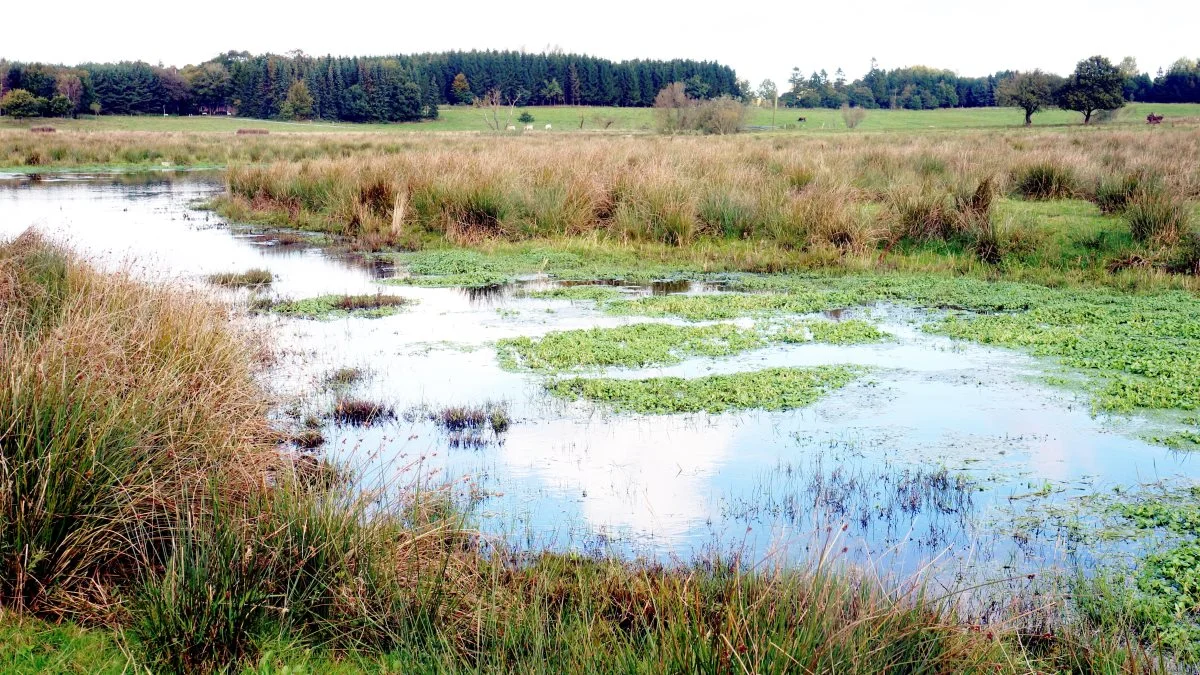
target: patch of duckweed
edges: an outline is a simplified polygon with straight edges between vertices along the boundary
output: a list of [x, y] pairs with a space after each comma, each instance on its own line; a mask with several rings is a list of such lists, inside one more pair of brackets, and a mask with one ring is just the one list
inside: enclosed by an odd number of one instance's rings
[[992, 345], [1026, 349], [1035, 355], [1053, 357], [1064, 365], [1093, 373], [1093, 400], [1097, 408], [1114, 411], [1129, 411], [1140, 408], [1193, 410], [1200, 406], [1200, 308], [1200, 301], [1184, 293], [1170, 293], [1153, 296], [1073, 293], [1056, 294], [1028, 310], [1018, 313], [952, 317], [926, 328], [932, 332]]
[[776, 332], [771, 334], [772, 340], [790, 343], [817, 342], [838, 345], [867, 344], [885, 341], [892, 338], [891, 334], [881, 330], [869, 322], [857, 318], [839, 321], [819, 320], [798, 321], [785, 324]]
[[376, 318], [393, 315], [400, 312], [405, 306], [411, 304], [413, 300], [400, 296], [377, 294], [366, 294], [362, 295], [326, 295], [295, 300], [279, 300], [263, 299], [254, 303], [253, 308], [257, 311], [274, 313], [297, 318], [322, 320], [347, 317]]
[[497, 354], [501, 365], [507, 369], [525, 368], [538, 371], [551, 372], [580, 367], [635, 367], [677, 363], [690, 356], [724, 356], [764, 346], [767, 342], [758, 331], [727, 324], [684, 326], [660, 323], [641, 323], [611, 328], [598, 328], [551, 332], [540, 338], [520, 337], [500, 340], [497, 344]]
[[649, 414], [663, 414], [701, 412], [718, 413], [734, 410], [759, 409], [775, 411], [799, 408], [810, 405], [830, 392], [845, 386], [863, 373], [865, 369], [853, 366], [821, 366], [810, 368], [776, 368], [750, 372], [715, 375], [697, 378], [660, 377], [644, 379], [576, 378], [557, 380], [548, 384], [547, 389], [558, 397], [575, 400], [582, 399], [604, 404], [616, 411]]
[[606, 302], [620, 298], [622, 294], [619, 290], [611, 286], [597, 285], [580, 285], [578, 286], [565, 286], [542, 290], [525, 292], [523, 296], [536, 299], [555, 299], [579, 301], [585, 301]]
[[723, 320], [747, 316], [758, 316], [780, 314], [797, 314], [810, 313], [839, 306], [824, 294], [796, 294], [761, 293], [753, 294], [666, 295], [613, 301], [606, 305], [606, 310], [611, 314], [657, 317], [677, 317], [692, 321]]
[[1176, 291], [1147, 295], [1121, 293], [1106, 289], [1058, 289], [1016, 282], [987, 282], [979, 279], [920, 276], [859, 275], [850, 277], [744, 276], [732, 280], [731, 287], [742, 292], [731, 294], [660, 296], [609, 302], [608, 311], [623, 315], [673, 316], [695, 321], [793, 313], [804, 313], [884, 302], [952, 311], [952, 316], [925, 327], [931, 332], [979, 343], [1026, 350], [1035, 355], [1055, 358], [1062, 364], [1090, 375], [1093, 403], [1098, 409], [1123, 412], [1141, 408], [1193, 410], [1200, 406], [1200, 299], [1194, 294]]
[[690, 357], [721, 357], [764, 347], [771, 343], [795, 343], [818, 342], [842, 345], [879, 342], [892, 337], [866, 321], [856, 319], [843, 321], [810, 320], [743, 328], [727, 323], [700, 325], [681, 325], [662, 323], [641, 323], [609, 328], [596, 328], [551, 332], [537, 339], [525, 336], [500, 340], [496, 346], [498, 359], [502, 367], [509, 370], [527, 369], [544, 372], [555, 372], [578, 368], [633, 367], [676, 364]]
[[1173, 433], [1161, 436], [1152, 436], [1147, 440], [1177, 450], [1200, 451], [1200, 432], [1188, 430], [1182, 430]]

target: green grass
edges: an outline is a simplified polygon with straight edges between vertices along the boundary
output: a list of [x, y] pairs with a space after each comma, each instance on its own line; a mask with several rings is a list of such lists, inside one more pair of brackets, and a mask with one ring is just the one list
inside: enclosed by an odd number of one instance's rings
[[274, 300], [266, 299], [255, 302], [252, 306], [258, 311], [269, 312], [296, 318], [324, 320], [349, 317], [364, 318], [379, 318], [394, 315], [401, 312], [405, 306], [411, 304], [412, 300], [404, 297], [379, 294], [366, 295], [326, 295], [295, 300]]
[[[262, 128], [274, 133], [312, 133], [450, 131], [488, 131], [479, 111], [467, 106], [442, 106], [438, 120], [407, 123], [375, 123], [291, 122], [215, 116], [171, 117], [153, 116], [83, 116], [78, 119], [26, 120], [0, 119], [0, 128], [22, 129], [45, 124], [70, 131], [233, 132], [240, 128]], [[847, 130], [839, 110], [821, 109], [781, 109], [775, 112], [775, 125], [787, 131], [875, 131], [1023, 127], [1023, 113], [1016, 108], [961, 108], [921, 111], [899, 110], [871, 110], [856, 130]], [[581, 114], [584, 119], [584, 131], [604, 130], [603, 120], [614, 120], [608, 131], [637, 131], [654, 129], [653, 110], [648, 108], [627, 108], [548, 106], [526, 108], [535, 118], [535, 134], [546, 133], [543, 126], [549, 122], [554, 128], [553, 133], [579, 131]], [[1112, 125], [1145, 125], [1144, 117], [1151, 111], [1167, 116], [1168, 123], [1179, 118], [1200, 116], [1200, 104], [1156, 104], [1134, 103], [1126, 106]], [[1082, 122], [1081, 114], [1051, 108], [1034, 116], [1034, 126], [1077, 125]], [[751, 108], [747, 123], [754, 126], [771, 126], [773, 112], [768, 108]], [[808, 119], [804, 124], [796, 121], [801, 115]]]
[[575, 378], [552, 381], [546, 388], [554, 395], [568, 399], [581, 399], [601, 403], [616, 411], [649, 414], [663, 414], [699, 412], [718, 413], [734, 410], [759, 409], [777, 411], [804, 407], [812, 404], [829, 392], [845, 386], [863, 373], [864, 369], [848, 366], [822, 366], [811, 368], [776, 368], [759, 371], [692, 378], [660, 377], [637, 380], [602, 378]]
[[7, 612], [0, 611], [0, 672], [13, 675], [41, 675], [51, 673], [87, 673], [97, 675], [123, 675], [132, 671], [136, 664], [119, 648], [113, 631], [101, 629], [85, 629], [71, 624], [57, 625]]

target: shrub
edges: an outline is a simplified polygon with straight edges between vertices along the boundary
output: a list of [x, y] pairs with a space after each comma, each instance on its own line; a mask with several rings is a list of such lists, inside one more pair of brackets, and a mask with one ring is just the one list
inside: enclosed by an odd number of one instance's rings
[[43, 112], [46, 100], [35, 95], [25, 89], [12, 89], [0, 97], [0, 111], [16, 119], [40, 116]]
[[866, 110], [860, 107], [851, 107], [847, 104], [841, 107], [841, 115], [845, 124], [848, 129], [856, 129], [866, 117], [867, 113]]
[[1074, 194], [1076, 180], [1072, 169], [1064, 165], [1052, 162], [1042, 162], [1018, 169], [1014, 173], [1015, 190], [1022, 196], [1028, 199], [1036, 199], [1040, 200], [1069, 198]]

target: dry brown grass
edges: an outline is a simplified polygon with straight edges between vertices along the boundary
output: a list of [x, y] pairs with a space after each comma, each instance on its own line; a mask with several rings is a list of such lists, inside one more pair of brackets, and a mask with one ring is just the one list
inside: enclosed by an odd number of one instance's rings
[[[593, 233], [617, 241], [654, 241], [687, 247], [703, 237], [769, 238], [789, 247], [826, 246], [859, 253], [898, 236], [941, 239], [983, 228], [994, 196], [1027, 183], [1027, 167], [1066, 166], [1079, 186], [1097, 185], [1110, 176], [1135, 172], [1160, 177], [1165, 190], [1185, 202], [1200, 196], [1200, 137], [1188, 132], [1150, 133], [1101, 129], [1070, 133], [982, 132], [930, 135], [881, 135], [707, 138], [684, 137], [474, 138], [413, 138], [409, 152], [394, 154], [364, 150], [347, 159], [318, 159], [229, 169], [230, 207], [248, 215], [274, 214], [289, 223], [350, 235], [379, 246], [411, 244], [420, 232], [438, 233], [459, 244], [476, 245], [489, 239], [555, 238]], [[986, 182], [986, 201], [976, 203], [976, 190]]]

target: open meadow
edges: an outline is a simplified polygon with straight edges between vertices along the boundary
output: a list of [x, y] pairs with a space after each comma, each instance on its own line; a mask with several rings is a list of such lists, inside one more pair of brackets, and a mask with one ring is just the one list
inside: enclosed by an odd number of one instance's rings
[[[873, 110], [852, 130], [837, 110], [778, 110], [773, 131], [704, 136], [654, 134], [653, 109], [533, 107], [534, 131], [488, 134], [474, 108], [444, 107], [435, 121], [384, 125], [293, 123], [217, 117], [103, 117], [56, 121], [51, 134], [0, 121], [0, 668], [0, 672], [335, 673], [462, 672], [1192, 672], [1200, 660], [1200, 455], [1200, 104], [1134, 105], [1105, 124], [1080, 125], [1078, 113], [1044, 111], [1025, 129], [1019, 109]], [[771, 110], [753, 109], [748, 125], [771, 126]]]

